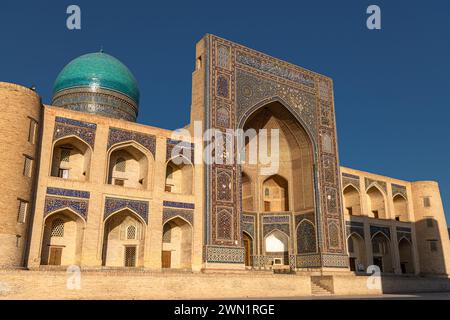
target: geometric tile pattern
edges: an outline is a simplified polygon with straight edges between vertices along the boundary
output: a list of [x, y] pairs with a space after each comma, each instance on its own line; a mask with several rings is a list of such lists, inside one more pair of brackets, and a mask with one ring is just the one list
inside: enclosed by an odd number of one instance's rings
[[148, 224], [149, 205], [149, 201], [145, 201], [126, 199], [120, 198], [106, 197], [105, 202], [104, 216], [104, 220], [105, 220], [114, 213], [120, 210], [125, 209], [129, 209], [137, 214]]
[[55, 117], [55, 124], [53, 136], [53, 141], [69, 136], [76, 136], [93, 148], [94, 148], [96, 129], [97, 128], [96, 124], [81, 121], [60, 117]]
[[[212, 35], [205, 37], [206, 43], [205, 65], [206, 69], [206, 128], [214, 128], [224, 133], [228, 129], [239, 129], [251, 113], [268, 103], [276, 101], [284, 105], [305, 129], [310, 137], [314, 146], [315, 162], [318, 172], [315, 189], [320, 199], [316, 210], [321, 226], [317, 228], [321, 252], [346, 255], [343, 241], [344, 231], [340, 194], [341, 186], [338, 171], [334, 101], [333, 96], [333, 86], [330, 79], [296, 66]], [[208, 165], [206, 169], [207, 189], [207, 219], [208, 245], [219, 245], [240, 246], [242, 234], [241, 229], [241, 203], [240, 167], [234, 161], [233, 165], [228, 163]], [[290, 234], [289, 224], [277, 223], [271, 226], [264, 223], [263, 232], [268, 232], [276, 228], [282, 228], [286, 234]], [[218, 225], [218, 213], [226, 224], [226, 230]], [[219, 238], [218, 231], [222, 235], [231, 235], [230, 241], [226, 242]], [[329, 239], [328, 229], [334, 231], [333, 239]], [[225, 219], [224, 211], [229, 213]]]
[[155, 136], [150, 134], [146, 134], [132, 131], [115, 128], [109, 128], [109, 134], [107, 148], [109, 150], [111, 146], [115, 145], [115, 144], [127, 141], [134, 141], [138, 143], [144, 147], [149, 151], [155, 156], [156, 140]]
[[65, 208], [69, 208], [78, 214], [86, 220], [88, 215], [88, 200], [76, 199], [68, 198], [64, 198], [52, 196], [46, 196], [45, 200], [44, 209], [44, 217], [54, 212]]
[[164, 224], [169, 220], [175, 217], [179, 217], [185, 220], [191, 224], [192, 227], [193, 225], [193, 210], [171, 209], [173, 208], [163, 208], [163, 219], [162, 224]]
[[59, 188], [47, 187], [47, 194], [59, 196], [70, 197], [80, 198], [84, 198], [89, 199], [90, 197], [90, 192], [84, 191], [65, 189]]

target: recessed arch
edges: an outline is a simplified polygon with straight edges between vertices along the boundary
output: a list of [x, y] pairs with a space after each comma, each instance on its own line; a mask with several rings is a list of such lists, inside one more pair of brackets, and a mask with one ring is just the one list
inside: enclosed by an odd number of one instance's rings
[[79, 137], [75, 135], [69, 135], [55, 140], [52, 145], [52, 152], [50, 168], [50, 176], [66, 179], [82, 181], [89, 181], [91, 159], [93, 151], [90, 145]]
[[192, 253], [193, 229], [191, 224], [185, 218], [178, 216], [174, 216], [163, 224], [162, 250], [161, 257], [162, 268], [187, 269], [191, 269], [192, 265], [191, 266]]
[[415, 270], [414, 267], [414, 263], [412, 245], [411, 241], [407, 238], [402, 236], [398, 242], [398, 247], [400, 263], [401, 271], [404, 274], [413, 274]]
[[194, 167], [191, 161], [182, 155], [178, 155], [178, 156], [170, 158], [166, 163], [165, 186], [165, 191], [178, 194], [185, 194], [189, 195], [193, 194], [194, 186]]
[[[106, 174], [107, 178], [106, 183], [124, 187], [140, 189], [149, 189], [154, 160], [153, 154], [140, 144], [134, 141], [126, 141], [115, 144], [108, 149], [107, 158]], [[118, 162], [119, 158], [121, 160], [120, 165]]]
[[242, 240], [244, 248], [244, 258], [245, 266], [250, 266], [252, 265], [252, 261], [254, 241], [253, 237], [247, 232], [243, 230], [242, 235]]
[[[113, 267], [142, 267], [144, 262], [145, 242], [145, 231], [146, 225], [142, 217], [132, 210], [128, 208], [123, 208], [110, 215], [104, 220], [103, 227], [103, 239], [102, 262], [102, 266]], [[128, 237], [129, 227], [134, 227], [134, 237]]]
[[399, 221], [405, 221], [403, 222], [409, 221], [408, 207], [408, 203], [406, 198], [402, 194], [398, 193], [393, 196], [394, 211], [395, 219]]
[[[270, 166], [261, 157], [259, 148], [267, 146], [267, 155], [274, 155], [273, 160], [278, 160], [274, 174], [281, 177], [287, 181], [287, 194], [284, 198], [286, 203], [281, 206], [279, 200], [277, 205], [278, 209], [269, 209], [268, 207], [271, 203], [264, 203], [265, 191], [260, 179], [255, 185], [256, 189], [254, 193], [259, 199], [255, 203], [254, 211], [298, 211], [313, 210], [315, 203], [314, 172], [313, 168], [316, 158], [314, 140], [303, 123], [292, 108], [288, 107], [285, 102], [274, 97], [259, 104], [250, 109], [242, 118], [239, 127], [244, 130], [243, 149], [246, 156], [240, 155], [246, 161], [240, 167], [240, 173], [251, 173], [252, 177], [267, 178], [272, 174], [265, 170]], [[271, 137], [274, 133], [276, 129], [280, 148], [272, 153], [271, 148], [277, 146], [271, 144]], [[249, 155], [257, 151], [258, 155], [250, 160]], [[267, 139], [261, 139], [263, 131], [267, 133]], [[249, 135], [250, 129], [255, 130]]]
[[382, 231], [378, 231], [371, 236], [373, 260], [373, 264], [378, 266], [381, 272], [391, 273], [394, 271], [392, 261], [393, 261], [392, 254], [391, 245], [391, 241], [389, 237]]
[[366, 255], [365, 242], [363, 237], [359, 233], [353, 232], [348, 235], [347, 240], [347, 248], [349, 259], [350, 270], [356, 272], [363, 272], [366, 268]]
[[380, 219], [387, 219], [386, 201], [384, 193], [377, 185], [373, 184], [367, 189], [366, 194], [368, 198], [369, 213], [369, 217]]
[[253, 181], [250, 175], [244, 171], [242, 171], [241, 174], [242, 199], [242, 207], [243, 211], [255, 211], [255, 207], [254, 202], [255, 198]]
[[288, 265], [289, 261], [288, 257], [290, 237], [284, 232], [278, 229], [274, 229], [264, 236], [264, 251], [265, 255], [268, 259], [266, 262], [270, 265], [275, 263], [275, 259], [280, 259], [281, 264]]
[[300, 254], [311, 253], [315, 253], [317, 250], [316, 235], [316, 231], [315, 226], [310, 220], [306, 219], [302, 219], [298, 224], [296, 228], [297, 246], [297, 252]]
[[350, 216], [354, 215], [357, 216], [361, 215], [361, 208], [360, 193], [358, 189], [354, 186], [351, 184], [349, 184], [343, 188], [343, 198], [344, 202], [345, 214]]
[[[74, 265], [79, 265], [81, 261], [82, 244], [84, 237], [85, 219], [69, 208], [62, 208], [47, 215], [43, 222], [43, 230], [41, 248], [41, 265], [59, 265], [63, 266]], [[54, 227], [58, 229], [55, 233]]]
[[288, 180], [279, 174], [275, 174], [266, 178], [263, 182], [262, 187], [263, 194], [262, 197], [263, 201], [262, 206], [265, 212], [272, 212], [289, 211], [289, 191]]

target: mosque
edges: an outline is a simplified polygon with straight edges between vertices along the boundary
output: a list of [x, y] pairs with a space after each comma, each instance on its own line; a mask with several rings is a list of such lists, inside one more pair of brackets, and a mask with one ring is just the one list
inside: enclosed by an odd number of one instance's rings
[[0, 180], [4, 182], [0, 196], [0, 265], [2, 269], [56, 270], [75, 265], [87, 270], [172, 269], [189, 272], [204, 272], [209, 270], [287, 273], [322, 271], [334, 273], [366, 274], [369, 266], [378, 266], [381, 273], [402, 276], [447, 276], [450, 272], [450, 243], [438, 184], [433, 181], [406, 181], [340, 166], [337, 140], [332, 79], [221, 38], [208, 34], [197, 43], [192, 83], [191, 122], [184, 129], [194, 132], [193, 122], [202, 121], [204, 130], [214, 128], [223, 132], [229, 129], [279, 129], [280, 163], [278, 173], [271, 175], [261, 175], [262, 165], [241, 163], [208, 164], [185, 158], [180, 162], [172, 156], [174, 147], [196, 154], [203, 152], [203, 144], [190, 139], [173, 139], [172, 131], [136, 123], [140, 105], [138, 83], [128, 68], [117, 59], [104, 52], [85, 54], [69, 62], [56, 78], [51, 105], [43, 104], [35, 89], [4, 82], [0, 83], [1, 132], [0, 139]]

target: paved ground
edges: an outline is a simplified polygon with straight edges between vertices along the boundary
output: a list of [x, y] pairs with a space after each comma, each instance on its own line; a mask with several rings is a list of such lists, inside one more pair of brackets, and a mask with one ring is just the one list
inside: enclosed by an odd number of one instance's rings
[[422, 293], [400, 294], [388, 294], [373, 296], [325, 296], [305, 297], [301, 297], [295, 298], [291, 297], [283, 298], [280, 297], [279, 299], [295, 300], [325, 300], [329, 299], [336, 300], [450, 300], [450, 292], [438, 292], [436, 293]]

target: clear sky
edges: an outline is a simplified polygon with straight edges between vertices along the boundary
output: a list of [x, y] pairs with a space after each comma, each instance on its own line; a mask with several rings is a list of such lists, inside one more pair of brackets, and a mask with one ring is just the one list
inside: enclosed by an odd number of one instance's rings
[[[46, 0], [36, 1], [0, 0], [0, 81], [13, 82], [28, 86], [35, 85], [44, 102], [50, 103], [53, 83], [59, 71], [72, 59], [84, 53], [99, 51], [102, 46], [106, 52], [118, 58], [130, 68], [139, 82], [141, 94], [139, 122], [169, 129], [181, 127], [189, 122], [191, 83], [191, 74], [194, 68], [195, 43], [206, 33], [212, 33], [334, 78], [335, 100], [341, 165], [408, 180], [437, 180], [440, 184], [448, 219], [450, 216], [450, 134], [449, 130], [450, 106], [450, 0], [416, 1], [353, 0], [267, 1], [260, 0], [194, 1], [152, 1], [132, 0], [124, 1]], [[80, 5], [82, 14], [82, 30], [70, 32], [66, 27], [66, 7], [71, 4]], [[366, 27], [366, 8], [372, 4], [380, 5], [382, 17], [382, 30], [369, 31]]]

